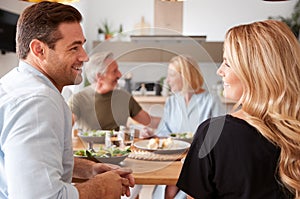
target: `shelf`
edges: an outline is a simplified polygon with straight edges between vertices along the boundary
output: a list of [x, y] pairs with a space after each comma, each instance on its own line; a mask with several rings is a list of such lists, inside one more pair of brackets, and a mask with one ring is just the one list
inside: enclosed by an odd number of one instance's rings
[[147, 103], [160, 104], [164, 104], [166, 100], [167, 97], [159, 96], [133, 96], [136, 101], [140, 103]]
[[193, 41], [202, 42], [206, 41], [206, 36], [191, 36], [173, 35], [131, 35], [130, 37], [132, 42], [140, 42], [138, 41], [144, 42], [149, 41], [160, 42], [165, 41], [172, 42], [181, 42], [190, 41], [195, 42]]

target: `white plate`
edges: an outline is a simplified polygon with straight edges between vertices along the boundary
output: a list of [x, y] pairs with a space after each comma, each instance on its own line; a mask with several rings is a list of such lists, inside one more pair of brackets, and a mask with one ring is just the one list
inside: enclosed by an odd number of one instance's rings
[[139, 149], [149, 151], [160, 154], [169, 154], [182, 153], [186, 151], [190, 146], [190, 143], [184, 141], [178, 140], [173, 140], [173, 142], [168, 149], [149, 149], [147, 146], [149, 142], [149, 140], [142, 140], [134, 143], [134, 146]]

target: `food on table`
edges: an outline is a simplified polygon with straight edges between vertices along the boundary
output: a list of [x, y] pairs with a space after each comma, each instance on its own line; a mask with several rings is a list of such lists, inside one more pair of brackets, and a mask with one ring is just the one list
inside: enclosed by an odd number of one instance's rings
[[[131, 151], [130, 146], [124, 148], [123, 149], [115, 147], [105, 148], [100, 148], [98, 152], [88, 151], [93, 155], [91, 156], [100, 157], [114, 157], [123, 156], [129, 154]], [[75, 151], [74, 155], [77, 156], [87, 157], [86, 150], [77, 150], [79, 151]]]
[[147, 148], [150, 149], [166, 149], [170, 148], [170, 147], [173, 143], [173, 142], [172, 138], [161, 139], [157, 138], [153, 138], [151, 139], [150, 139], [147, 145]]
[[186, 139], [193, 138], [193, 133], [191, 132], [185, 132], [181, 133], [171, 133], [170, 136], [175, 138]]
[[150, 139], [147, 145], [147, 148], [150, 149], [157, 149], [159, 145], [159, 138], [154, 138]]
[[173, 142], [172, 138], [168, 138], [166, 139], [162, 139], [162, 149], [166, 149], [170, 148], [170, 147], [173, 143]]

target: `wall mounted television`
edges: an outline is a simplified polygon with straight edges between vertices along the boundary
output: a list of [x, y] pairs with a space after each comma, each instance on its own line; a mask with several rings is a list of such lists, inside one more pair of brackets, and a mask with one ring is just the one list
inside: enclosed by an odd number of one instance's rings
[[0, 49], [3, 55], [6, 52], [16, 52], [16, 43], [15, 39], [16, 33], [16, 26], [19, 15], [11, 12], [0, 9]]

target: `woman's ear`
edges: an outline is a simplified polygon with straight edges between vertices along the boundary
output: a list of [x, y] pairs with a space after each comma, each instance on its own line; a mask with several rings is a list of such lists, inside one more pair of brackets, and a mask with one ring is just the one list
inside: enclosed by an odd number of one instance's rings
[[36, 39], [35, 39], [33, 40], [32, 40], [30, 44], [30, 48], [31, 52], [33, 55], [34, 56], [42, 60], [45, 58], [45, 51], [46, 45], [42, 42]]

